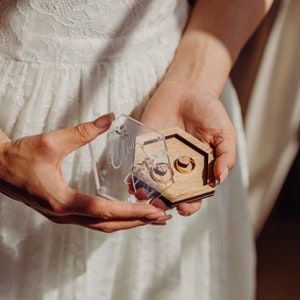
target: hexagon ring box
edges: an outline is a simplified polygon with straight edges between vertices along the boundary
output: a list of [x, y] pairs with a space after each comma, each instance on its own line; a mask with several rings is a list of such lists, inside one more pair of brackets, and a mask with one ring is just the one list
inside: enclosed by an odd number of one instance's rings
[[213, 195], [215, 190], [215, 180], [213, 174], [214, 153], [213, 149], [179, 128], [173, 128], [158, 132], [127, 116], [121, 114], [112, 124], [108, 131], [89, 144], [96, 186], [98, 194], [103, 198], [121, 200], [133, 203], [144, 202], [151, 202], [161, 199], [167, 207], [174, 207], [180, 203], [208, 197]]

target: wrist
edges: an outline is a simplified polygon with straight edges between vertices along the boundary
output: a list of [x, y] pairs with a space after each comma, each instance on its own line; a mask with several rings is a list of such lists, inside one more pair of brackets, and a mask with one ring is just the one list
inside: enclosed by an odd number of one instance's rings
[[166, 80], [168, 80], [184, 82], [190, 86], [196, 88], [203, 88], [218, 97], [220, 94], [224, 86], [232, 65], [232, 59], [226, 47], [217, 39], [213, 36], [205, 32], [199, 32], [190, 30], [184, 34], [178, 47], [176, 54], [165, 77]]

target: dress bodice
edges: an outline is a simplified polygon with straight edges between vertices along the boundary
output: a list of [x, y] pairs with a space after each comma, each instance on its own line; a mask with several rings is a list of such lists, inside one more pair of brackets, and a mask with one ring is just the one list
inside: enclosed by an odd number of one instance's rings
[[183, 28], [186, 21], [188, 9], [187, 1], [183, 0], [83, 0], [6, 0], [0, 2], [0, 54], [20, 60], [56, 62], [96, 62], [104, 60], [108, 57], [127, 53], [131, 53], [151, 48], [155, 49], [156, 45], [168, 43], [174, 34], [178, 37], [178, 28]]

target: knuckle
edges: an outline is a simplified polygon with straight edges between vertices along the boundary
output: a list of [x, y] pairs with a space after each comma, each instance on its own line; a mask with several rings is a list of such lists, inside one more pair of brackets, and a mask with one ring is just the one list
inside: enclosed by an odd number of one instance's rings
[[102, 220], [106, 221], [112, 219], [112, 216], [109, 212], [105, 211], [106, 212], [101, 212], [100, 217]]
[[99, 213], [98, 216], [99, 218], [105, 221], [109, 220], [113, 218], [113, 216], [109, 209], [108, 204], [109, 203], [105, 200], [103, 201], [99, 201], [98, 206], [99, 204], [98, 209]]
[[67, 206], [69, 205], [64, 204], [59, 202], [58, 204], [57, 202], [53, 205], [52, 206], [52, 211], [58, 216], [62, 216], [67, 214], [70, 213], [70, 207]]
[[84, 124], [80, 124], [74, 127], [75, 132], [75, 136], [77, 136], [80, 140], [85, 141], [86, 141], [90, 140], [91, 136], [91, 132], [90, 127], [88, 123], [82, 123]]
[[108, 225], [104, 224], [100, 227], [100, 231], [104, 232], [105, 233], [111, 233], [116, 231], [116, 229], [114, 229]]
[[38, 204], [41, 208], [42, 207], [48, 211], [52, 213], [53, 218], [61, 218], [59, 217], [68, 214], [70, 211], [69, 206], [56, 199], [53, 199], [53, 197], [50, 197], [46, 199], [39, 199]]
[[55, 142], [53, 136], [49, 134], [41, 134], [39, 137], [39, 151], [46, 152], [47, 152], [52, 149], [54, 149]]

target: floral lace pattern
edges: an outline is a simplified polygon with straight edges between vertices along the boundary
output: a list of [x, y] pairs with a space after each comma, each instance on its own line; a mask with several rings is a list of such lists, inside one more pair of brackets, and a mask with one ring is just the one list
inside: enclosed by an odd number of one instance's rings
[[[149, 226], [107, 235], [78, 227], [53, 224], [31, 209], [0, 194], [0, 300], [82, 300], [154, 300], [195, 299], [212, 300], [253, 299], [253, 259], [250, 224], [247, 220], [247, 212], [240, 163], [237, 164], [230, 177], [218, 190], [214, 199], [204, 201], [200, 212], [189, 218], [182, 218], [175, 213], [172, 221], [165, 228]], [[187, 19], [189, 7], [187, 0], [0, 0], [0, 127], [11, 139], [74, 125], [80, 122], [91, 120], [110, 111], [132, 115], [137, 118], [141, 115], [143, 108], [160, 81], [173, 57]], [[64, 173], [71, 186], [83, 192], [93, 193], [95, 189], [88, 149], [83, 146], [64, 159]], [[236, 97], [227, 86], [223, 100], [236, 126], [239, 138], [243, 133]]]
[[[120, 55], [119, 51], [134, 52], [138, 49], [146, 49], [151, 43], [155, 44], [162, 38], [177, 36], [178, 28], [182, 28], [187, 12], [187, 5], [182, 5], [186, 1], [181, 1], [180, 10], [177, 9], [180, 1], [174, 0], [165, 1], [131, 0], [106, 0], [102, 1], [92, 0], [68, 0], [64, 1], [52, 0], [43, 1], [37, 0], [5, 0], [0, 3], [0, 51], [19, 60], [65, 62], [97, 62], [113, 55]], [[180, 12], [179, 17], [172, 13], [176, 10]], [[147, 41], [147, 47], [143, 48], [144, 41]], [[177, 18], [168, 17], [173, 15]]]

